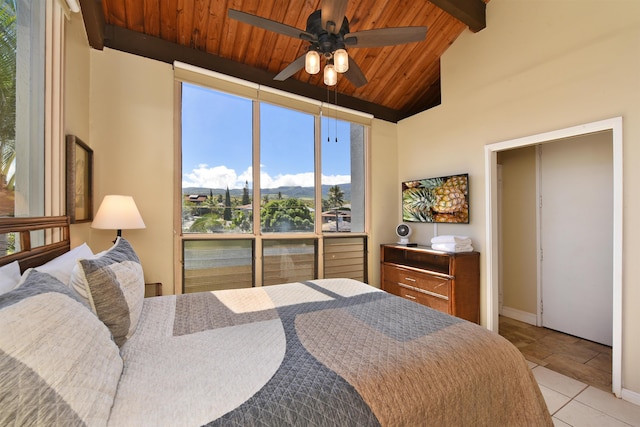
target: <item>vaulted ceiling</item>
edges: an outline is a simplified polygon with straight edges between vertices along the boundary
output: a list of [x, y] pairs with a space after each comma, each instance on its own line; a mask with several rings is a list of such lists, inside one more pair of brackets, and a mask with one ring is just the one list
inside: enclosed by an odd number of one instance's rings
[[[179, 61], [322, 101], [327, 101], [329, 93], [320, 74], [310, 76], [303, 69], [284, 81], [273, 80], [274, 76], [307, 51], [310, 42], [265, 30], [228, 17], [228, 10], [233, 9], [272, 20], [305, 31], [309, 14], [322, 8], [321, 0], [80, 0], [89, 43], [95, 49], [111, 48], [169, 63]], [[342, 106], [370, 113], [379, 118], [393, 122], [440, 104], [440, 57], [462, 32], [468, 28], [475, 33], [485, 28], [485, 0], [348, 0], [345, 15], [349, 19], [350, 33], [381, 28], [413, 26], [427, 26], [427, 35], [423, 41], [393, 46], [365, 48], [347, 47], [350, 58], [357, 63], [368, 81], [364, 86], [356, 87], [340, 74], [337, 86], [330, 89], [330, 101], [334, 104], [337, 90], [337, 103]]]

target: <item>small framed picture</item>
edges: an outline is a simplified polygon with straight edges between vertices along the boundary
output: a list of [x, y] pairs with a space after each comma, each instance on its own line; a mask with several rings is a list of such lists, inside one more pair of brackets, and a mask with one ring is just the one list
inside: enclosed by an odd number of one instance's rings
[[70, 218], [70, 223], [78, 223], [93, 221], [93, 150], [76, 136], [72, 135], [66, 135], [66, 202], [67, 214]]

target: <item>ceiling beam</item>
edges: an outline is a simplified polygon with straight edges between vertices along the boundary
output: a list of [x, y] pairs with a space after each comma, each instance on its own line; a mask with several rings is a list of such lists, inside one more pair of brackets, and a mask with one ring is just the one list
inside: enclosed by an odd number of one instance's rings
[[[89, 45], [94, 49], [101, 50], [106, 46], [110, 48], [169, 63], [179, 61], [284, 91], [324, 102], [326, 98], [326, 88], [308, 84], [291, 78], [283, 82], [273, 80], [274, 75], [265, 71], [197, 50], [112, 25], [107, 25], [103, 12], [101, 0], [80, 0], [81, 8]], [[405, 110], [397, 110], [357, 98], [341, 94], [339, 105], [351, 109], [371, 114], [376, 118], [395, 123], [410, 116], [438, 105], [440, 100], [423, 103], [423, 105]], [[470, 2], [469, 0], [433, 0], [433, 4], [442, 3]]]
[[90, 46], [95, 49], [102, 50], [104, 46], [104, 39], [105, 19], [100, 0], [80, 0], [80, 4], [88, 40]]
[[486, 3], [481, 0], [430, 0], [431, 3], [443, 10], [469, 27], [470, 30], [475, 33], [480, 31], [486, 27]]
[[[308, 84], [291, 78], [284, 81], [273, 81], [274, 74], [224, 58], [147, 35], [112, 25], [106, 25], [105, 30], [104, 46], [114, 49], [171, 64], [175, 61], [179, 61], [255, 83], [320, 101], [326, 102], [326, 88]], [[377, 118], [395, 123], [411, 114], [386, 107], [353, 97], [339, 94], [338, 98], [340, 106], [371, 114]]]

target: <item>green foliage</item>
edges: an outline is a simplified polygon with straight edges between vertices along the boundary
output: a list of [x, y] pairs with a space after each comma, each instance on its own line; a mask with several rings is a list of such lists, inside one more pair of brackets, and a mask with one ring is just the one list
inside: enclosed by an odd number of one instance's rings
[[263, 231], [272, 232], [314, 231], [314, 220], [312, 211], [299, 199], [291, 198], [271, 201], [262, 207], [261, 212], [261, 223]]
[[15, 158], [15, 134], [16, 110], [16, 4], [13, 0], [5, 1], [0, 4], [0, 176], [0, 184], [4, 184], [8, 178], [7, 187], [13, 191], [14, 177], [8, 177], [10, 166]]
[[234, 216], [232, 223], [234, 227], [244, 232], [250, 232], [252, 229], [252, 213], [246, 213], [242, 211], [238, 211]]
[[251, 203], [251, 199], [249, 195], [248, 185], [248, 181], [245, 182], [245, 186], [243, 189], [242, 200], [241, 204], [243, 205], [247, 205]]
[[231, 221], [232, 217], [232, 213], [231, 206], [232, 206], [229, 188], [227, 187], [225, 195], [225, 205], [223, 217], [225, 221]]
[[344, 194], [340, 189], [339, 185], [335, 185], [330, 187], [328, 191], [328, 200], [329, 208], [337, 208], [341, 207], [344, 203]]
[[214, 214], [207, 214], [196, 219], [189, 229], [190, 232], [199, 233], [208, 233], [221, 231], [223, 228], [223, 224], [220, 219], [218, 215]]

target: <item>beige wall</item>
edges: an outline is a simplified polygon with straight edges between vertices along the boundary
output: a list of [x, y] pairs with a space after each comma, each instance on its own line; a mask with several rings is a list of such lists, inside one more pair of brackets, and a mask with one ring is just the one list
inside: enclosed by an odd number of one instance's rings
[[[65, 83], [64, 110], [65, 133], [74, 135], [93, 148], [90, 138], [89, 101], [90, 79], [90, 53], [85, 30], [82, 19], [76, 14], [73, 19], [66, 22], [65, 33]], [[90, 226], [87, 222], [81, 224], [71, 225], [71, 246], [75, 247], [81, 244], [86, 240], [83, 236], [88, 232]]]
[[400, 197], [400, 183], [397, 179], [398, 173], [397, 128], [395, 124], [378, 120], [374, 120], [372, 127], [370, 172], [371, 178], [371, 215], [372, 225], [369, 242], [369, 283], [380, 288], [380, 244], [394, 242], [398, 239], [395, 233], [395, 228], [401, 218]]
[[536, 151], [534, 146], [501, 152], [498, 156], [498, 163], [502, 165], [502, 201], [500, 239], [502, 257], [500, 264], [502, 270], [503, 306], [536, 315], [537, 309], [537, 256], [536, 229], [537, 225], [536, 208]]
[[[78, 135], [94, 150], [94, 213], [96, 212], [104, 196], [108, 194], [132, 195], [147, 227], [142, 230], [123, 230], [123, 236], [130, 241], [140, 258], [147, 283], [162, 282], [164, 295], [173, 293], [173, 73], [170, 65], [107, 49], [100, 51], [89, 49], [81, 18], [75, 14], [67, 27], [66, 94], [66, 132]], [[86, 241], [95, 253], [111, 247], [116, 231], [94, 230], [86, 223], [71, 226], [72, 247]]]
[[[487, 6], [487, 28], [476, 34], [467, 31], [451, 46], [442, 59], [442, 105], [402, 121], [398, 126], [398, 156], [402, 165], [399, 169], [400, 178], [414, 178], [429, 175], [470, 172], [471, 222], [468, 226], [439, 226], [439, 233], [462, 233], [472, 236], [476, 249], [485, 251], [485, 206], [484, 145], [618, 116], [623, 116], [624, 169], [623, 328], [623, 388], [639, 393], [640, 386], [640, 343], [635, 337], [640, 320], [640, 312], [634, 308], [640, 299], [640, 287], [634, 285], [640, 271], [640, 248], [632, 243], [640, 236], [640, 173], [635, 166], [640, 160], [640, 62], [640, 2], [632, 0], [553, 1], [491, 0]], [[487, 282], [483, 263], [481, 282], [484, 308]], [[422, 226], [423, 241], [432, 230]], [[482, 323], [486, 324], [487, 313], [481, 312]]]

